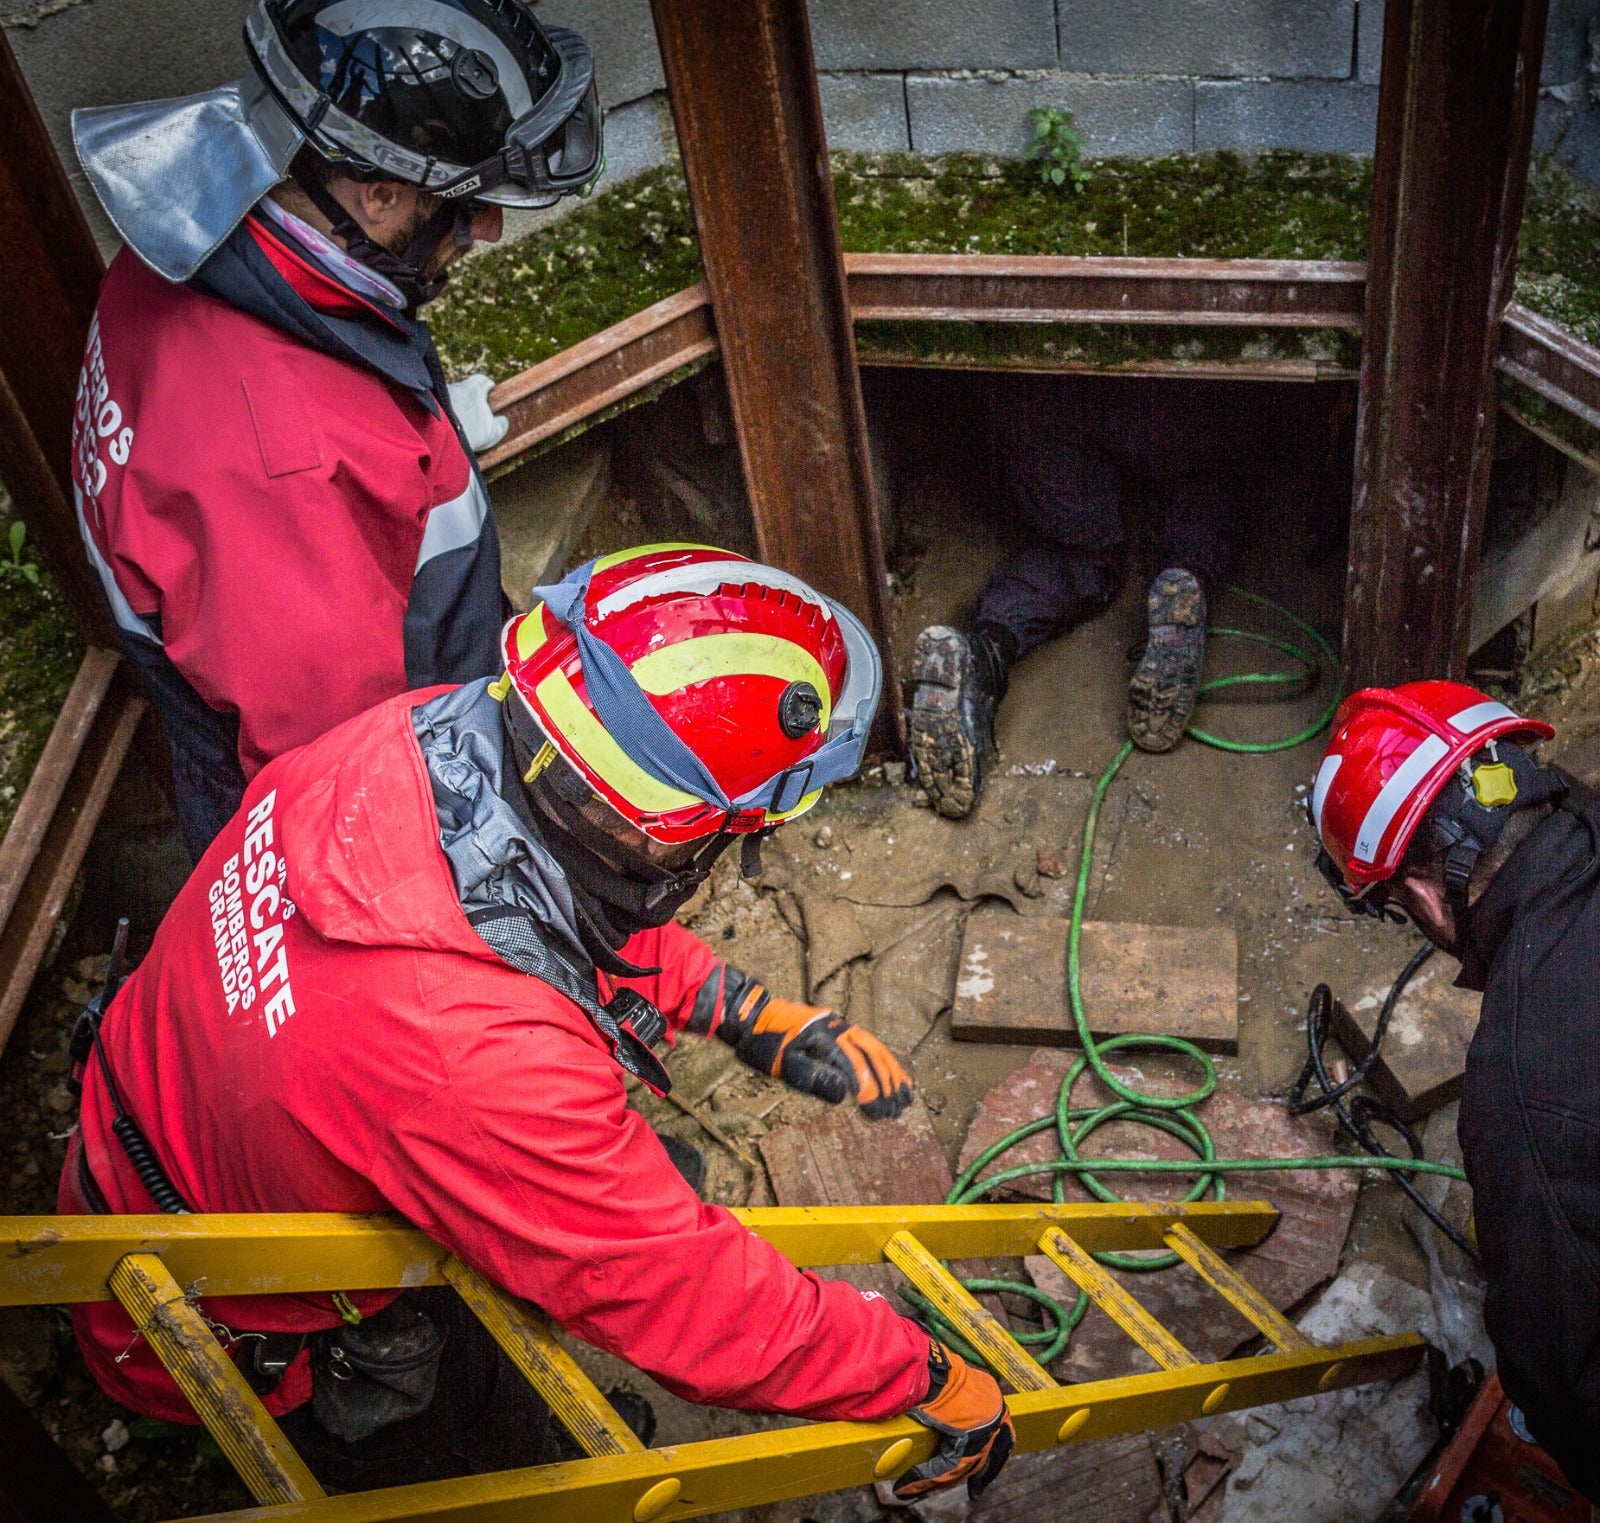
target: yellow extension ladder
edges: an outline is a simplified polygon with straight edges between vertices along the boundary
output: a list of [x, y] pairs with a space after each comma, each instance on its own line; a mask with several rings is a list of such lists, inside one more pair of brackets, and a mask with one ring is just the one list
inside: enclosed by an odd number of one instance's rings
[[[261, 1506], [215, 1518], [332, 1523], [498, 1523], [536, 1518], [542, 1523], [639, 1523], [688, 1518], [890, 1479], [932, 1454], [933, 1434], [908, 1417], [872, 1424], [827, 1422], [653, 1450], [644, 1448], [530, 1305], [510, 1297], [420, 1232], [388, 1216], [219, 1214], [198, 1216], [0, 1217], [0, 1305], [48, 1305], [120, 1300]], [[1100, 1438], [1397, 1376], [1416, 1364], [1425, 1342], [1413, 1334], [1315, 1346], [1217, 1252], [1259, 1244], [1277, 1222], [1277, 1211], [1262, 1202], [748, 1208], [733, 1214], [801, 1268], [891, 1263], [990, 1363], [1015, 1393], [1008, 1398], [1021, 1451]], [[590, 1457], [575, 1462], [328, 1498], [258, 1400], [194, 1303], [198, 1297], [446, 1285], [453, 1285]], [[1158, 1372], [1062, 1386], [945, 1269], [941, 1260], [1045, 1254], [1159, 1365]], [[1265, 1336], [1277, 1353], [1201, 1364], [1095, 1260], [1098, 1252], [1170, 1249]]]

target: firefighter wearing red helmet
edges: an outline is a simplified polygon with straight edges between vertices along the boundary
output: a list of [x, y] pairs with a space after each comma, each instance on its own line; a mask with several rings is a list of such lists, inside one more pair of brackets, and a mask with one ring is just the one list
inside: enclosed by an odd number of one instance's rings
[[[965, 1482], [976, 1493], [1002, 1466], [1014, 1437], [999, 1387], [878, 1296], [798, 1270], [721, 1208], [701, 1203], [627, 1099], [626, 1077], [669, 1088], [656, 1048], [686, 1033], [726, 1041], [746, 1064], [829, 1101], [854, 1100], [869, 1118], [894, 1118], [912, 1098], [909, 1076], [881, 1041], [830, 1012], [788, 1001], [719, 959], [673, 917], [729, 844], [746, 848], [858, 769], [882, 685], [878, 652], [850, 612], [790, 575], [705, 546], [655, 546], [598, 559], [555, 587], [503, 630], [501, 677], [396, 697], [265, 765], [167, 915], [149, 954], [115, 997], [100, 1031], [105, 1056], [84, 1067], [82, 1119], [59, 1186], [63, 1212], [149, 1213], [157, 1204], [112, 1127], [124, 1112], [144, 1131], [175, 1199], [197, 1211], [397, 1211], [463, 1260], [591, 1344], [625, 1358], [686, 1399], [813, 1418], [875, 1420], [909, 1412], [939, 1434], [936, 1454], [897, 1482], [906, 1497]], [[352, 1490], [543, 1462], [561, 1453], [548, 1413], [452, 1290], [203, 1300], [205, 1315], [234, 1333], [233, 1354], [323, 1483]], [[102, 1387], [136, 1412], [193, 1422], [188, 1403], [117, 1304], [74, 1308], [79, 1344]]]
[[1600, 802], [1591, 790], [1530, 752], [1555, 731], [1460, 683], [1433, 680], [1355, 693], [1341, 705], [1310, 799], [1325, 872], [1353, 908], [1377, 915], [1397, 906], [1440, 948], [1461, 959], [1460, 985], [1484, 993], [1479, 1023], [1469, 1051], [1458, 1127], [1487, 1287], [1484, 1316], [1505, 1391], [1522, 1408], [1532, 1432], [1585, 1497], [1600, 1502]]

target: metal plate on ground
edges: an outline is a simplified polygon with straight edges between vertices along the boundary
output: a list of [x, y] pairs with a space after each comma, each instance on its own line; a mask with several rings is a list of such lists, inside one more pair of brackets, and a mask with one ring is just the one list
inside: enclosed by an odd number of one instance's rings
[[[1234, 1053], [1238, 1044], [1237, 937], [1231, 929], [1174, 927], [1089, 921], [1084, 924], [1080, 944], [1081, 991], [1092, 1034], [1099, 1038], [1126, 1033], [1179, 1035], [1212, 1052]], [[970, 915], [964, 932], [952, 1019], [952, 1036], [963, 1040], [1061, 1045], [1078, 1045], [1067, 989], [1068, 920], [1020, 917], [997, 907]]]

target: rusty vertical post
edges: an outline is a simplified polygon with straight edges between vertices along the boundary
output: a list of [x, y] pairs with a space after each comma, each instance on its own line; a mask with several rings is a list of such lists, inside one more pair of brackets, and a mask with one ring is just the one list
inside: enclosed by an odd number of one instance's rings
[[1344, 656], [1350, 682], [1369, 685], [1463, 673], [1494, 435], [1494, 365], [1501, 313], [1511, 296], [1544, 38], [1547, 0], [1388, 0], [1385, 21], [1359, 403]]
[[85, 341], [104, 268], [98, 249], [4, 33], [0, 31], [0, 244], [0, 471], [87, 639], [114, 645], [114, 635], [99, 592], [92, 582], [72, 509], [69, 463], [71, 419]]
[[[699, 237], [761, 554], [848, 605], [868, 625], [892, 667], [891, 624], [860, 385], [805, 0], [652, 0], [652, 8]], [[880, 712], [880, 741], [899, 723], [898, 702], [890, 699]]]

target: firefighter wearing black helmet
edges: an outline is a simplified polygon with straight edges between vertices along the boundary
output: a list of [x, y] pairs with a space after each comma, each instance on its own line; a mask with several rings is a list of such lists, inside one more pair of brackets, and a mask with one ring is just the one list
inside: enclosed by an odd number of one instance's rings
[[591, 186], [602, 169], [601, 125], [590, 48], [575, 32], [545, 26], [518, 0], [259, 0], [243, 29], [250, 74], [197, 96], [75, 112], [74, 141], [90, 182], [127, 246], [107, 273], [84, 361], [73, 439], [74, 487], [85, 544], [128, 652], [166, 724], [184, 838], [196, 858], [237, 806], [247, 779], [274, 757], [404, 689], [490, 675], [503, 614], [498, 541], [473, 453], [499, 441], [507, 425], [488, 410], [488, 376], [449, 385], [418, 309], [442, 289], [450, 266], [475, 242], [499, 238], [504, 207], [536, 208]]

